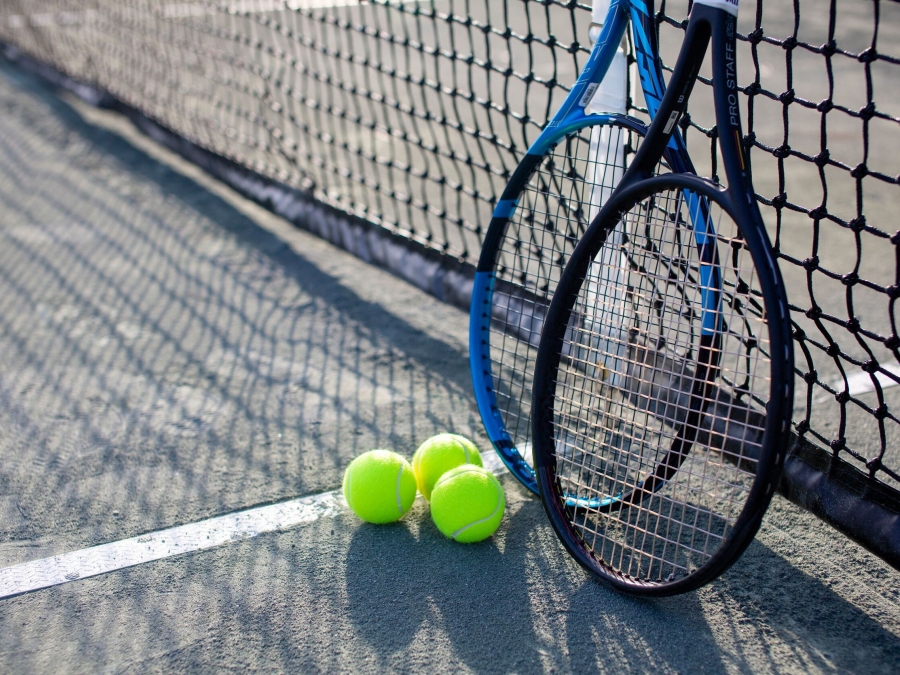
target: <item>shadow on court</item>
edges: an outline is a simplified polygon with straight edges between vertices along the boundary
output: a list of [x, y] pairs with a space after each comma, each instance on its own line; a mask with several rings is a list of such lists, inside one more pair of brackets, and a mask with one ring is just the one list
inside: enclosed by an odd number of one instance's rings
[[[468, 430], [472, 420], [465, 353], [440, 338], [440, 326], [429, 332], [406, 323], [389, 305], [413, 295], [406, 286], [306, 236], [298, 251], [201, 186], [143, 153], [122, 137], [91, 124], [28, 78], [5, 73], [33, 91], [16, 96], [9, 78], [2, 106], [9, 121], [0, 132], [0, 201], [4, 214], [0, 260], [0, 330], [4, 367], [0, 387], [3, 428], [0, 491], [6, 508], [4, 540], [59, 539], [78, 530], [66, 545], [78, 547], [252, 505], [333, 488], [349, 458], [374, 446], [395, 447], [408, 455], [419, 440], [447, 427]], [[353, 290], [354, 273], [381, 287], [384, 303], [370, 288], [368, 300]], [[430, 319], [465, 320], [461, 313], [440, 306]], [[318, 264], [324, 258], [345, 278], [338, 278]], [[12, 554], [3, 563], [34, 556]]]
[[[45, 619], [8, 634], [3, 649], [34, 669], [41, 653], [71, 652], [83, 671], [114, 663], [124, 671], [241, 670], [324, 672], [597, 672], [794, 672], [889, 673], [900, 652], [900, 638], [879, 623], [879, 610], [849, 602], [821, 580], [804, 573], [759, 542], [731, 572], [699, 593], [665, 600], [641, 600], [624, 597], [587, 578], [564, 554], [544, 522], [539, 505], [506, 480], [512, 514], [496, 540], [464, 548], [446, 540], [432, 527], [422, 501], [402, 524], [383, 527], [367, 526], [348, 515], [182, 559], [159, 562], [8, 601], [3, 610]], [[41, 635], [50, 646], [32, 653]]]
[[401, 526], [387, 531], [361, 525], [353, 535], [346, 564], [346, 589], [350, 618], [357, 634], [370, 643], [384, 665], [402, 670], [404, 656], [417, 639], [439, 627], [446, 634], [453, 655], [474, 672], [777, 672], [787, 670], [852, 673], [890, 672], [900, 655], [900, 638], [880, 625], [878, 619], [845, 600], [820, 580], [803, 573], [763, 544], [755, 542], [744, 560], [723, 578], [698, 593], [669, 599], [644, 600], [625, 597], [591, 580], [566, 558], [542, 521], [542, 511], [528, 503], [509, 521], [501, 545], [491, 543], [461, 549], [441, 538], [428, 521], [421, 525], [417, 537]]

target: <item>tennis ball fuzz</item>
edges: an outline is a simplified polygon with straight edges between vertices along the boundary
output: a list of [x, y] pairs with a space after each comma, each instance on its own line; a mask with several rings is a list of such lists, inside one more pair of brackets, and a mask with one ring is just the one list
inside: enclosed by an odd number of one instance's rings
[[484, 540], [490, 536], [497, 530], [505, 512], [505, 496], [501, 485], [494, 475], [482, 467], [471, 465], [463, 465], [446, 472], [437, 482], [432, 492], [431, 513], [434, 523], [443, 534], [461, 543], [472, 543]]
[[451, 469], [466, 464], [482, 466], [482, 461], [479, 451], [473, 442], [462, 436], [454, 434], [445, 433], [433, 436], [420, 445], [414, 454], [412, 464], [418, 488], [425, 498], [430, 500], [433, 488], [442, 475]]
[[362, 454], [352, 461], [345, 472], [343, 483], [343, 492], [348, 505], [358, 517], [367, 522], [377, 524], [391, 523], [400, 519], [412, 506], [416, 493], [416, 481], [410, 464], [399, 454], [383, 449], [377, 449]]

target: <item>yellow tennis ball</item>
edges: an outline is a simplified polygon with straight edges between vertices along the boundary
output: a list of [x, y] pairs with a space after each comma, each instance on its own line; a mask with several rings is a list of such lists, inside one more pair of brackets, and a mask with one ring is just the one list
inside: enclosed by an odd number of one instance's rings
[[413, 471], [408, 461], [398, 454], [384, 449], [377, 449], [362, 454], [352, 461], [345, 472], [343, 483], [343, 493], [349, 506], [359, 518], [370, 523], [381, 524], [394, 522], [400, 519], [412, 506], [416, 493], [416, 483]]
[[472, 465], [463, 465], [446, 472], [437, 482], [432, 492], [431, 513], [434, 523], [443, 534], [461, 543], [471, 543], [481, 541], [489, 537], [497, 530], [505, 512], [505, 496], [501, 485], [494, 475], [484, 468]]
[[470, 464], [482, 466], [482, 460], [477, 447], [473, 442], [462, 436], [454, 434], [445, 433], [433, 436], [420, 445], [414, 454], [412, 464], [416, 479], [418, 489], [426, 499], [430, 499], [434, 486], [441, 476], [451, 469], [464, 464]]

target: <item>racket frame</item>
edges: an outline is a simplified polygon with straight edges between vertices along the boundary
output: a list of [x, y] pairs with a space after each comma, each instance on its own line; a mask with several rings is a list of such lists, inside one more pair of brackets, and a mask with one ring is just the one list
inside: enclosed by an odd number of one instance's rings
[[[653, 0], [611, 0], [605, 21], [584, 67], [563, 103], [533, 143], [513, 173], [494, 209], [476, 269], [470, 308], [469, 347], [470, 370], [477, 405], [486, 434], [501, 459], [513, 475], [532, 492], [539, 493], [533, 468], [528, 463], [508, 432], [495, 393], [492, 373], [490, 330], [496, 281], [495, 268], [504, 234], [516, 210], [519, 198], [527, 187], [533, 174], [556, 145], [570, 134], [594, 125], [619, 124], [643, 134], [647, 131], [642, 123], [624, 115], [587, 113], [586, 108], [610, 67], [627, 28], [631, 25], [639, 78], [650, 116], [654, 119], [666, 89], [658, 51], [653, 13]], [[681, 134], [677, 130], [669, 138], [666, 157], [673, 172], [694, 172]]]
[[[546, 318], [535, 370], [532, 414], [534, 454], [540, 494], [551, 523], [565, 547], [581, 565], [618, 589], [637, 595], [672, 595], [696, 589], [720, 575], [741, 555], [756, 534], [779, 481], [788, 445], [793, 401], [793, 349], [790, 318], [784, 284], [767, 235], [752, 186], [749, 159], [743, 151], [736, 71], [736, 10], [723, 9], [726, 0], [695, 0], [686, 30], [685, 39], [666, 92], [644, 140], [619, 185], [579, 242], [564, 270]], [[767, 313], [771, 360], [769, 400], [754, 481], [739, 516], [715, 553], [698, 570], [671, 582], [648, 581], [632, 578], [593, 556], [570, 520], [578, 506], [563, 490], [556, 476], [553, 410], [554, 389], [565, 330], [577, 293], [560, 293], [571, 287], [579, 288], [608, 234], [637, 202], [666, 189], [681, 189], [689, 203], [718, 203], [737, 223], [756, 267], [770, 282], [760, 284]], [[716, 118], [728, 188], [688, 173], [652, 177], [652, 169], [677, 133], [677, 123], [686, 107], [710, 42], [712, 46], [713, 87]], [[718, 323], [706, 319], [712, 309], [704, 298], [703, 334]], [[702, 249], [705, 232], [698, 232], [693, 221], [698, 247]], [[596, 508], [589, 498], [582, 505]], [[658, 490], [665, 481], [653, 486]]]
[[[727, 537], [706, 563], [692, 574], [669, 583], [643, 581], [622, 573], [594, 557], [572, 521], [574, 514], [582, 507], [599, 512], [628, 507], [626, 496], [617, 504], [605, 504], [598, 498], [576, 500], [562, 488], [557, 477], [555, 438], [553, 414], [556, 378], [565, 328], [578, 293], [557, 293], [547, 315], [546, 326], [564, 327], [555, 331], [549, 328], [543, 334], [536, 364], [532, 417], [536, 474], [545, 510], [562, 543], [577, 562], [615, 587], [631, 594], [665, 596], [694, 590], [720, 575], [740, 556], [755, 536], [779, 480], [788, 444], [793, 391], [793, 374], [790, 330], [778, 330], [770, 319], [770, 352], [784, 354], [782, 359], [773, 358], [768, 406], [754, 481], [743, 507]], [[705, 200], [730, 209], [729, 197], [720, 186], [691, 174], [667, 174], [634, 183], [618, 191], [608, 202], [609, 214], [623, 214], [643, 199], [664, 189], [690, 191]], [[607, 222], [598, 217], [573, 254], [558, 285], [560, 291], [579, 286], [603, 244], [610, 228], [602, 226]], [[747, 247], [758, 266], [771, 259], [771, 250], [767, 237], [760, 236], [763, 231], [750, 228], [744, 233]], [[764, 305], [771, 310], [786, 304], [773, 279], [762, 286]]]

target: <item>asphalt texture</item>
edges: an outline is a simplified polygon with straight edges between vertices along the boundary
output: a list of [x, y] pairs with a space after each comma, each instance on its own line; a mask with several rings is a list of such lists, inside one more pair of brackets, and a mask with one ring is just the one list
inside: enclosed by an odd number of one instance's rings
[[[387, 446], [407, 455], [428, 435], [451, 429], [487, 446], [469, 387], [465, 314], [289, 225], [240, 197], [142, 136], [125, 120], [62, 95], [14, 67], [0, 63], [0, 568], [258, 505], [339, 488], [343, 469], [358, 452]], [[70, 583], [0, 601], [0, 673], [226, 672], [727, 673], [895, 673], [900, 662], [900, 594], [897, 572], [803, 511], [776, 496], [757, 540], [727, 574], [696, 593], [662, 600], [637, 600], [612, 591], [584, 573], [560, 547], [536, 499], [504, 475], [509, 511], [497, 535], [479, 545], [459, 546], [436, 532], [421, 498], [407, 518], [393, 526], [366, 526], [346, 512], [304, 526]]]

